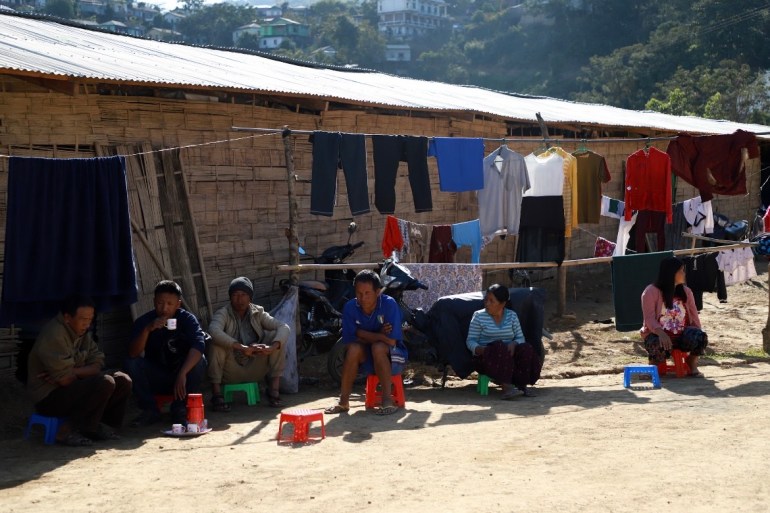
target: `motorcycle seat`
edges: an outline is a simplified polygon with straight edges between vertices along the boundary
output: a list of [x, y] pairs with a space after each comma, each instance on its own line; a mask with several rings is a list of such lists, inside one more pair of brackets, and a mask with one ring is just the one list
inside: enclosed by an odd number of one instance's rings
[[304, 280], [297, 283], [301, 287], [311, 288], [322, 292], [326, 292], [328, 288], [327, 284], [324, 282], [316, 280]]

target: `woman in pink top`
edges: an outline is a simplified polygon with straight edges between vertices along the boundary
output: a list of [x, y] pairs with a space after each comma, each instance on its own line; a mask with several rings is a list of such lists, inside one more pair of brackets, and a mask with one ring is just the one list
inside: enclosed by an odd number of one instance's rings
[[692, 377], [704, 377], [698, 369], [698, 357], [703, 354], [708, 342], [708, 337], [701, 329], [701, 324], [692, 291], [685, 285], [685, 267], [683, 262], [674, 256], [661, 261], [658, 276], [654, 283], [646, 287], [641, 296], [643, 323], [641, 334], [651, 364], [664, 363], [673, 348], [689, 353], [686, 360]]

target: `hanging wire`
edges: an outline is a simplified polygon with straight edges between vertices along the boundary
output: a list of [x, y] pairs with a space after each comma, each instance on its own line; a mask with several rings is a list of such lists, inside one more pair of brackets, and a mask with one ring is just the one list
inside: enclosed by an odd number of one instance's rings
[[[277, 134], [282, 132], [280, 130], [258, 135], [253, 135], [236, 138], [232, 138], [201, 143], [165, 148], [150, 150], [136, 153], [111, 155], [111, 156], [132, 157], [155, 153], [200, 147], [225, 143], [235, 142], [245, 140], [258, 138]], [[0, 158], [9, 158], [13, 156], [11, 155], [0, 154]]]

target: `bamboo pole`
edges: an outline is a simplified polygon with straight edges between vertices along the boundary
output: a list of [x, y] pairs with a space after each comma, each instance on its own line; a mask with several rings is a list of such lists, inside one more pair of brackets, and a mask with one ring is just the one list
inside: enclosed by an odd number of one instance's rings
[[298, 236], [296, 228], [297, 202], [294, 185], [295, 181], [294, 157], [290, 138], [291, 132], [287, 126], [283, 126], [282, 135], [286, 164], [288, 190], [289, 210], [289, 224], [287, 236], [289, 244], [289, 252], [290, 266], [295, 268], [290, 270], [290, 283], [295, 286], [298, 284], [299, 256], [299, 247]]
[[[371, 269], [379, 267], [382, 262], [372, 263], [319, 264], [276, 265], [275, 269], [280, 272], [297, 271], [296, 272], [326, 270], [355, 269]], [[556, 262], [504, 262], [502, 263], [467, 264], [451, 264], [455, 265], [462, 265], [475, 266], [487, 271], [496, 270], [503, 270], [521, 268], [549, 268], [560, 267]], [[753, 245], [753, 243], [737, 242], [723, 246], [694, 248], [672, 251], [675, 256], [716, 252], [740, 248]], [[611, 262], [614, 257], [597, 257], [562, 261], [561, 267], [570, 267]], [[409, 267], [418, 267], [422, 265], [441, 265], [426, 263], [408, 263]]]

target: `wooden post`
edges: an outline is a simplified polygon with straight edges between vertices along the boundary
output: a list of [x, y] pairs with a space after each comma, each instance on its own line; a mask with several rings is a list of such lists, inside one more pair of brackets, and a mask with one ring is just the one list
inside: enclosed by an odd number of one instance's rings
[[[557, 268], [557, 288], [558, 294], [557, 311], [556, 313], [558, 317], [564, 316], [566, 312], [566, 289], [567, 267], [562, 265]], [[567, 239], [565, 243], [565, 260], [569, 259], [571, 251], [571, 239]]]
[[[767, 314], [767, 323], [762, 331], [762, 350], [766, 353], [770, 354], [770, 309]], [[770, 262], [768, 262], [767, 267], [767, 281], [770, 285]]]
[[[287, 236], [289, 244], [289, 264], [293, 266], [299, 265], [299, 245], [296, 227], [297, 203], [294, 186], [295, 182], [295, 173], [293, 155], [293, 151], [291, 145], [291, 132], [288, 126], [283, 126], [282, 135], [286, 164], [288, 189], [289, 211], [289, 224]], [[298, 273], [295, 269], [290, 272], [290, 283], [296, 286], [298, 283]]]

